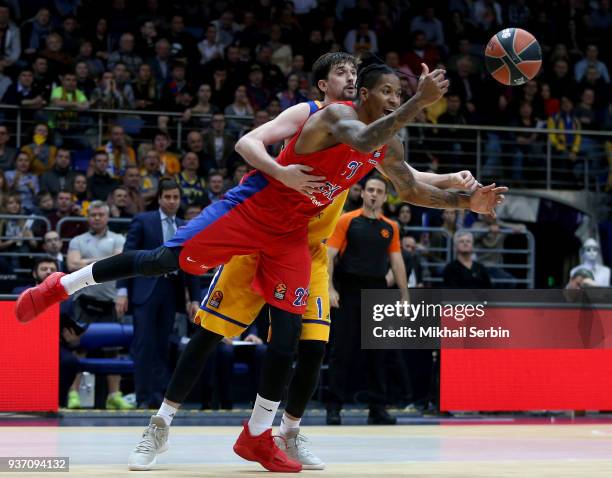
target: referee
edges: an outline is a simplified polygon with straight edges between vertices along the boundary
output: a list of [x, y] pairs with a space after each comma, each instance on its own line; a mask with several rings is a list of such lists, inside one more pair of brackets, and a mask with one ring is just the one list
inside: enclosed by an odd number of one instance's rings
[[[386, 391], [384, 362], [386, 354], [384, 350], [360, 350], [361, 308], [361, 289], [387, 289], [385, 277], [390, 266], [403, 299], [407, 299], [407, 278], [400, 247], [398, 224], [382, 215], [382, 208], [387, 196], [387, 184], [381, 177], [371, 177], [366, 183], [361, 195], [363, 202], [362, 208], [352, 211], [341, 216], [334, 232], [328, 242], [328, 263], [330, 282], [330, 305], [339, 309], [332, 322], [334, 337], [332, 345], [329, 368], [330, 380], [330, 394], [327, 404], [327, 423], [340, 425], [340, 411], [347, 398], [351, 366], [359, 362], [355, 358], [365, 359], [369, 407], [368, 424], [396, 424], [396, 418], [389, 415], [385, 408]], [[333, 286], [334, 262], [339, 256], [336, 278], [338, 290]]]

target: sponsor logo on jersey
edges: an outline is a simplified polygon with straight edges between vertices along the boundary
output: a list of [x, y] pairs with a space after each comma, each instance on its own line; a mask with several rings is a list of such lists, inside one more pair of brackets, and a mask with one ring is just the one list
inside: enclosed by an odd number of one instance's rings
[[211, 296], [208, 302], [210, 306], [215, 308], [219, 308], [224, 296], [223, 297], [223, 292], [218, 290], [215, 290]]
[[274, 298], [278, 300], [283, 300], [287, 291], [287, 286], [283, 283], [278, 283], [275, 287], [274, 294]]
[[383, 238], [388, 239], [390, 236], [390, 232], [386, 229], [381, 229], [380, 233]]

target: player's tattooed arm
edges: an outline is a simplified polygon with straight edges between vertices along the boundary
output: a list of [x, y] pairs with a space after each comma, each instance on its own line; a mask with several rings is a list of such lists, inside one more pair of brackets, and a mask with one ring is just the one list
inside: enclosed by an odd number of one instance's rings
[[351, 108], [344, 105], [330, 105], [323, 111], [331, 134], [337, 141], [348, 145], [361, 152], [372, 152], [385, 144], [413, 119], [423, 108], [439, 99], [447, 91], [449, 83], [444, 77], [444, 71], [439, 69], [430, 73], [424, 64], [424, 71], [415, 94], [411, 99], [404, 103], [395, 111], [367, 125], [358, 120], [356, 112]]
[[486, 214], [494, 214], [494, 208], [504, 200], [503, 193], [507, 192], [507, 188], [503, 187], [496, 188], [494, 184], [479, 189], [470, 196], [464, 194], [445, 191], [426, 183], [417, 180], [413, 172], [403, 158], [403, 147], [397, 138], [390, 142], [383, 162], [377, 168], [391, 180], [400, 198], [405, 202], [426, 207], [445, 209], [470, 209], [476, 212]]

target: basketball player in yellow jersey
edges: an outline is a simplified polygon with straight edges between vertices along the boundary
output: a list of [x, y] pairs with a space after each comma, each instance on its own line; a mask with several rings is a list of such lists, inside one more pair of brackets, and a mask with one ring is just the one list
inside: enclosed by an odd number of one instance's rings
[[[302, 463], [303, 469], [323, 469], [325, 464], [304, 446], [304, 442], [299, 432], [299, 425], [307, 404], [316, 389], [319, 373], [330, 331], [327, 256], [325, 241], [333, 232], [344, 205], [348, 191], [344, 191], [318, 216], [311, 219], [308, 230], [312, 264], [310, 285], [306, 312], [303, 317], [296, 369], [288, 391], [287, 405], [280, 426], [281, 439], [276, 444], [291, 458]], [[296, 190], [308, 195], [322, 185], [323, 178], [308, 175], [309, 167], [301, 165], [290, 165], [281, 172], [276, 169], [278, 165], [265, 149], [266, 145], [276, 143], [294, 135], [310, 116], [328, 102], [353, 99], [356, 95], [356, 59], [345, 53], [332, 53], [321, 56], [313, 66], [314, 81], [325, 96], [324, 102], [303, 103], [290, 108], [277, 117], [241, 138], [235, 149], [252, 165]], [[234, 337], [243, 333], [255, 319], [265, 303], [264, 299], [251, 289], [258, 258], [254, 256], [235, 256], [217, 271], [195, 319], [203, 328], [226, 337]], [[196, 351], [191, 351], [191, 341], [177, 365], [158, 415], [164, 418], [165, 424], [153, 417], [154, 429], [145, 432], [143, 439], [130, 457], [130, 469], [147, 470], [155, 464], [155, 454], [167, 450], [167, 433], [170, 422], [199, 375], [200, 366]], [[441, 188], [473, 189], [479, 185], [468, 171], [444, 175], [412, 171], [419, 179]], [[286, 293], [279, 287], [278, 294]]]

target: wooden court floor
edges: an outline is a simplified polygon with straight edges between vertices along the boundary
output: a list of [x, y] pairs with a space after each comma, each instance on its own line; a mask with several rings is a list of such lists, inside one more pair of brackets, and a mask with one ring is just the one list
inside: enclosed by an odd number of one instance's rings
[[[359, 426], [329, 427], [302, 427], [312, 449], [327, 462], [325, 471], [304, 471], [301, 476], [342, 477], [544, 477], [612, 477], [612, 425], [595, 423], [575, 425], [402, 425], [387, 427]], [[128, 472], [126, 464], [128, 455], [139, 439], [143, 427], [0, 427], [0, 456], [70, 456], [70, 473], [21, 473], [17, 476], [130, 477], [263, 477], [267, 474], [258, 464], [245, 462], [232, 453], [232, 446], [239, 431], [237, 427], [172, 427], [170, 437], [171, 449], [159, 457], [156, 470], [148, 472]], [[275, 474], [271, 476], [296, 476], [292, 474]]]

